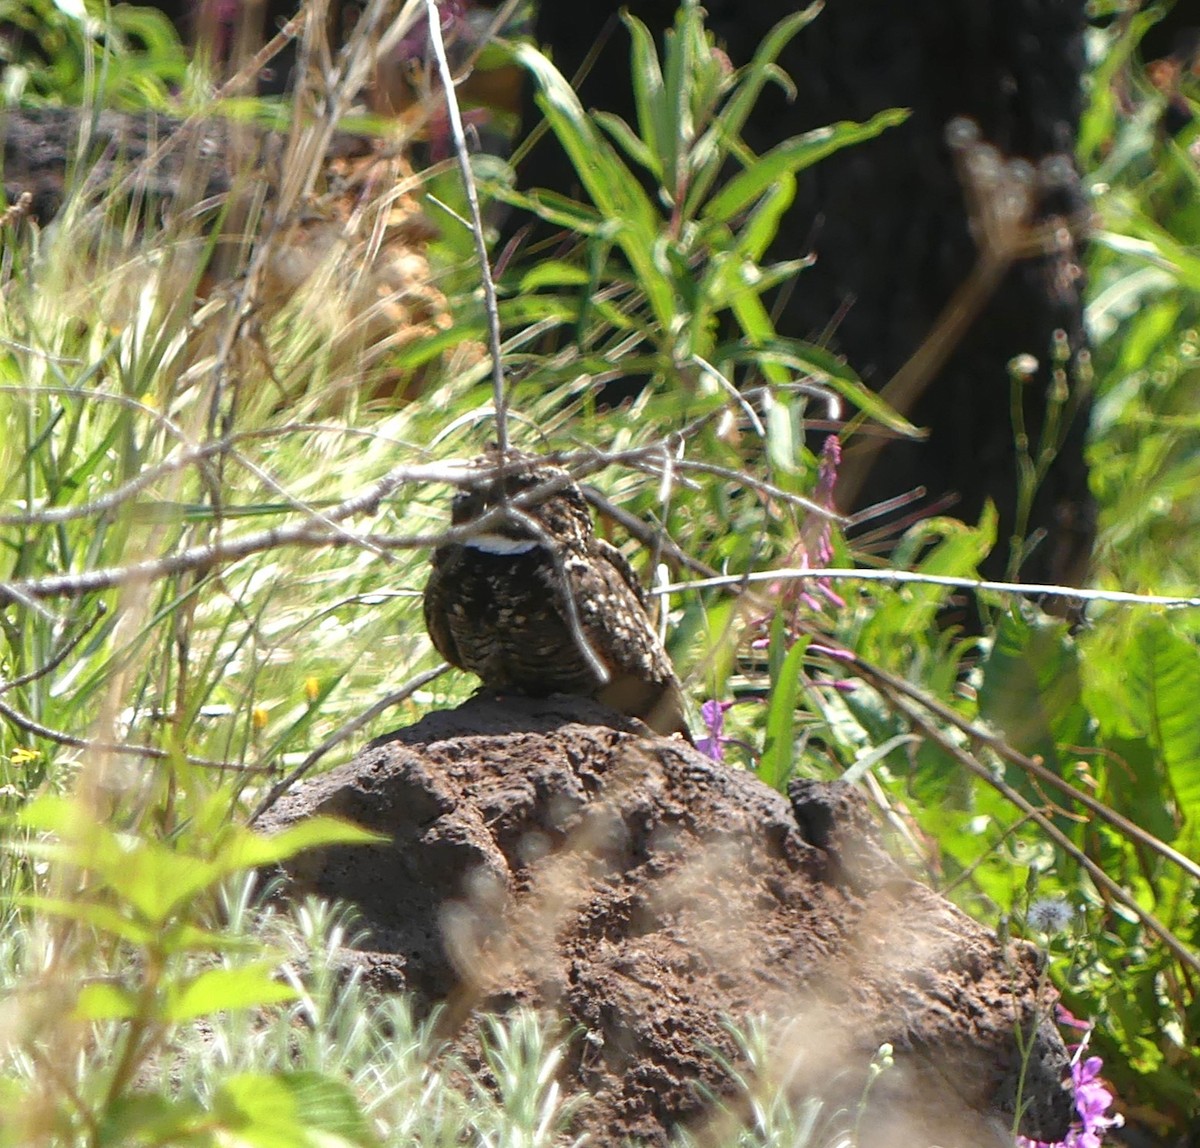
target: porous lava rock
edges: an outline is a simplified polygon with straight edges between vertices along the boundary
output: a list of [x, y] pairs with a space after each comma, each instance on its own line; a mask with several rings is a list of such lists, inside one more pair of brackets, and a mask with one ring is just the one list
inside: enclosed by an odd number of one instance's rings
[[728, 1023], [764, 1016], [776, 1045], [772, 1061], [799, 1096], [820, 1092], [830, 1113], [857, 1105], [870, 1059], [885, 1041], [895, 1048], [896, 1065], [875, 1082], [860, 1137], [865, 1146], [1010, 1144], [1017, 1095], [1026, 1109], [1021, 1130], [1044, 1141], [1061, 1139], [1072, 1114], [1065, 1049], [1047, 1017], [1050, 1006], [1036, 951], [1022, 943], [1003, 946], [991, 934], [903, 870], [883, 849], [865, 802], [849, 784], [803, 781], [783, 797], [748, 773], [713, 762], [681, 740], [650, 737], [636, 723], [583, 698], [531, 699], [482, 693], [456, 710], [439, 712], [375, 742], [347, 764], [292, 791], [259, 821], [262, 829], [280, 829], [316, 814], [337, 814], [388, 836], [386, 846], [329, 849], [304, 855], [290, 865], [291, 887], [353, 902], [367, 930], [349, 958], [380, 991], [411, 991], [425, 1007], [441, 1001], [460, 1046], [470, 1048], [482, 1012], [526, 1004], [561, 1014], [572, 1037], [564, 1084], [589, 1097], [577, 1120], [594, 1144], [664, 1143], [676, 1127], [705, 1128], [704, 1142], [718, 1142], [714, 1097], [737, 1101], [729, 1064], [738, 1054]]

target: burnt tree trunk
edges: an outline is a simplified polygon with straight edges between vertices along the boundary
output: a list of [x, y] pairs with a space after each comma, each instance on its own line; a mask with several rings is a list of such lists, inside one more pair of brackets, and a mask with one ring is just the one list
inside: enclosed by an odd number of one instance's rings
[[[800, 189], [770, 255], [775, 259], [817, 255], [789, 292], [778, 326], [783, 335], [818, 340], [833, 326], [829, 342], [874, 389], [880, 389], [923, 343], [948, 301], [969, 275], [979, 255], [945, 128], [954, 118], [968, 116], [1003, 155], [1031, 160], [1072, 155], [1080, 113], [1084, 0], [918, 0], [895, 6], [862, 0], [830, 0], [824, 11], [785, 48], [780, 62], [799, 90], [790, 102], [777, 87], [768, 87], [746, 130], [747, 141], [759, 152], [792, 135], [844, 119], [861, 121], [888, 107], [911, 108], [909, 120], [875, 139], [837, 154], [800, 176]], [[1000, 510], [999, 544], [984, 569], [991, 577], [1004, 574], [1017, 513], [1017, 465], [1008, 363], [1016, 354], [1032, 354], [1040, 367], [1024, 388], [1024, 419], [1035, 452], [1046, 412], [1054, 345], [1070, 347], [1067, 376], [1077, 390], [1077, 358], [1085, 350], [1079, 277], [1072, 278], [1069, 256], [1031, 258], [1010, 269], [945, 365], [927, 384], [910, 416], [931, 432], [928, 440], [887, 445], [848, 508], [854, 510], [922, 486], [929, 506], [953, 497], [955, 515], [974, 522], [989, 498]], [[1084, 459], [1087, 397], [1073, 394], [1061, 448], [1037, 493], [1027, 530], [1047, 535], [1020, 570], [1025, 581], [1078, 580], [1084, 573], [1093, 533], [1093, 511]], [[609, 109], [633, 121], [628, 38], [614, 3], [540, 5], [536, 33], [564, 75], [571, 76], [597, 44], [603, 45], [580, 90], [584, 107]], [[766, 32], [797, 5], [711, 0], [708, 24], [738, 66], [748, 61]], [[552, 138], [533, 150], [520, 172], [522, 184], [571, 192], [577, 181]], [[658, 36], [672, 24], [676, 5], [668, 0], [634, 0], [627, 7]], [[1079, 192], [1059, 189], [1058, 201], [1042, 204], [1046, 214], [1079, 208]]]

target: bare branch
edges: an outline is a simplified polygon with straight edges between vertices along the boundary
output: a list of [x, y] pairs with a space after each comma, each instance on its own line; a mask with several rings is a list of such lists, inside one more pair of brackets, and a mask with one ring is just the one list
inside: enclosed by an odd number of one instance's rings
[[198, 766], [239, 772], [244, 774], [267, 772], [266, 767], [257, 767], [193, 756], [151, 746], [83, 737], [52, 728], [34, 720], [0, 699], [0, 715], [28, 734], [65, 746], [95, 752], [119, 754], [155, 760], [182, 760]]
[[361, 713], [335, 730], [324, 742], [307, 756], [291, 773], [271, 787], [249, 818], [249, 824], [253, 824], [278, 801], [287, 790], [310, 771], [318, 761], [339, 744], [350, 737], [384, 711], [406, 700], [416, 691], [445, 673], [450, 667], [447, 662], [442, 664], [409, 680], [404, 686], [376, 702]]
[[1036, 598], [1055, 597], [1128, 605], [1160, 606], [1170, 608], [1200, 608], [1200, 596], [1175, 596], [1142, 594], [1119, 591], [1090, 590], [1053, 584], [1014, 583], [929, 574], [911, 571], [844, 568], [781, 568], [678, 582], [656, 589], [653, 593], [670, 593], [717, 588], [736, 588], [749, 584], [780, 581], [821, 579], [940, 586], [978, 591], [983, 590]]
[[437, 62], [458, 161], [471, 215], [471, 228], [479, 263], [488, 323], [488, 340], [491, 359], [497, 443], [501, 456], [508, 454], [507, 401], [501, 351], [501, 334], [496, 296], [477, 193], [452, 75], [446, 54], [440, 24], [440, 15], [436, 0], [425, 0], [426, 14], [430, 40]]

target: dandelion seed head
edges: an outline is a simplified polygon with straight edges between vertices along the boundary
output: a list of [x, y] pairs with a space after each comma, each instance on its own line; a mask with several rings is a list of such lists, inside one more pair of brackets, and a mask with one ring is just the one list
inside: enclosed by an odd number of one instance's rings
[[1059, 898], [1039, 898], [1030, 905], [1025, 921], [1029, 927], [1048, 934], [1060, 933], [1066, 930], [1070, 924], [1073, 914], [1071, 907], [1067, 902]]

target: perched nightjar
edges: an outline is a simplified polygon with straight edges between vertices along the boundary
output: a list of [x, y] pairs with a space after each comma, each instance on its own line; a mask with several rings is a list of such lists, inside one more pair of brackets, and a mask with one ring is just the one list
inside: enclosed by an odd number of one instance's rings
[[588, 696], [644, 722], [657, 733], [688, 735], [680, 683], [650, 620], [645, 595], [625, 557], [596, 534], [585, 498], [567, 471], [535, 456], [510, 452], [503, 462], [495, 451], [474, 461], [479, 479], [459, 491], [452, 503], [452, 526], [464, 528], [499, 507], [495, 520], [467, 538], [437, 547], [424, 596], [424, 620], [435, 647], [452, 664], [477, 675], [487, 688], [536, 696], [560, 693]]

